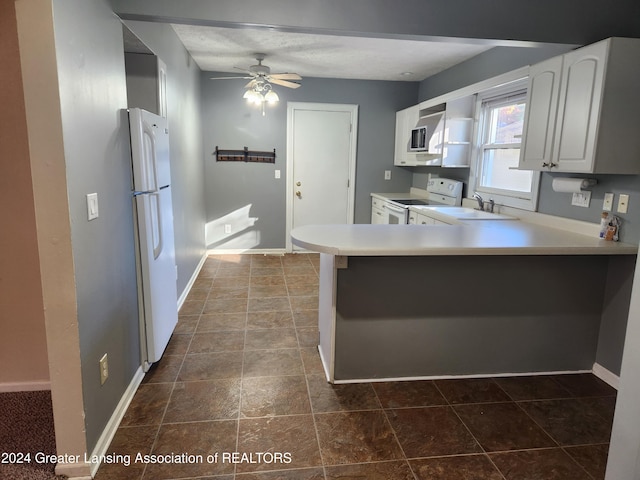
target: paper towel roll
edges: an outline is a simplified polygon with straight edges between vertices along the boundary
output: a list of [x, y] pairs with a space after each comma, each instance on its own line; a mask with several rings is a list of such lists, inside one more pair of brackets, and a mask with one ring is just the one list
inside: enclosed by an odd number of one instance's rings
[[582, 189], [593, 185], [597, 182], [592, 179], [570, 178], [554, 178], [552, 182], [552, 187], [553, 191], [557, 192], [561, 192], [574, 193], [581, 192]]

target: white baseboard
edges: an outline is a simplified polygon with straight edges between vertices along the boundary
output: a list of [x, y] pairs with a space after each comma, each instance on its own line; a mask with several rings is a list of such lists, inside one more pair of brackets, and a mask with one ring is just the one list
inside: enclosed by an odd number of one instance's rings
[[[125, 391], [112, 415], [99, 438], [95, 447], [88, 459], [100, 459], [104, 457], [123, 418], [136, 392], [144, 377], [143, 367], [139, 367]], [[100, 465], [100, 461], [95, 462], [65, 463], [58, 463], [55, 472], [58, 475], [66, 475], [71, 480], [89, 480], [94, 477]]]
[[51, 385], [50, 381], [46, 381], [41, 381], [19, 382], [14, 382], [0, 383], [0, 393], [17, 392], [38, 391], [51, 390]]
[[619, 376], [610, 371], [598, 363], [594, 363], [592, 372], [595, 376], [599, 378], [617, 390], [619, 389], [620, 380]]
[[190, 279], [188, 283], [182, 293], [178, 299], [178, 310], [180, 310], [193, 286], [205, 262], [207, 257], [207, 253], [205, 252]]
[[251, 254], [274, 255], [283, 255], [287, 252], [285, 248], [280, 248], [278, 249], [209, 249], [207, 252], [208, 255], [217, 255], [240, 254]]
[[534, 372], [499, 373], [475, 374], [447, 375], [420, 376], [404, 377], [374, 378], [368, 378], [348, 380], [336, 380], [334, 384], [366, 383], [383, 382], [389, 382], [431, 380], [464, 379], [487, 378], [509, 377], [528, 376], [557, 375], [571, 374], [588, 373], [592, 373], [592, 371], [586, 370], [577, 370], [575, 371], [556, 371]]

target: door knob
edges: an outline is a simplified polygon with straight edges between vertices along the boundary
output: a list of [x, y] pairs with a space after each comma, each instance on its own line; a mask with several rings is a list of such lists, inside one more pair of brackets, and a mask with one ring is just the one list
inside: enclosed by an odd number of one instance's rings
[[301, 182], [298, 181], [296, 184], [296, 186], [301, 186]]
[[301, 198], [301, 193], [300, 191], [296, 191], [296, 193], [295, 193], [298, 198]]

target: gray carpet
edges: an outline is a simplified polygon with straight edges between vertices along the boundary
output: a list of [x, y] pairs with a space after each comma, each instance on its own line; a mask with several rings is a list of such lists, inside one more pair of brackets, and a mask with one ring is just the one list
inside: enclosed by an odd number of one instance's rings
[[[0, 480], [62, 480], [67, 477], [56, 476], [54, 472], [55, 464], [36, 462], [36, 454], [55, 455], [56, 451], [51, 398], [49, 391], [37, 391], [33, 392], [22, 392], [0, 393]], [[29, 454], [31, 462], [15, 463], [18, 458], [12, 454], [16, 454], [23, 459]]]

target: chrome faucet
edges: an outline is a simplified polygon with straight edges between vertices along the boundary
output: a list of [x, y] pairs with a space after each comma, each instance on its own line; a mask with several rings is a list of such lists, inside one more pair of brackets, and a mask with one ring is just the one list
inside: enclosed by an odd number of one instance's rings
[[481, 195], [477, 192], [475, 192], [473, 196], [473, 198], [477, 200], [479, 210], [484, 211], [484, 201]]

